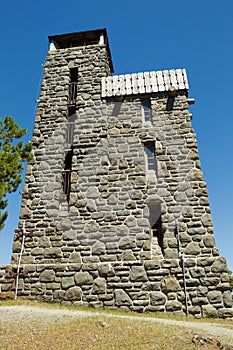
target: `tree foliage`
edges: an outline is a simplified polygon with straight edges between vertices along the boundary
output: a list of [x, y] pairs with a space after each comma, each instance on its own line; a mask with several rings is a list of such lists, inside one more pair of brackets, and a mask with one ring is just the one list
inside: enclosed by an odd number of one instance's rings
[[8, 204], [8, 201], [5, 196], [9, 193], [16, 191], [18, 187], [22, 180], [21, 174], [23, 170], [23, 166], [24, 162], [29, 160], [32, 158], [31, 149], [31, 143], [24, 144], [23, 140], [18, 142], [18, 141], [28, 130], [24, 128], [20, 128], [18, 124], [14, 120], [11, 116], [6, 116], [4, 119], [0, 118], [0, 231], [4, 226], [4, 222], [8, 215], [7, 211], [3, 212], [1, 211], [6, 208]]

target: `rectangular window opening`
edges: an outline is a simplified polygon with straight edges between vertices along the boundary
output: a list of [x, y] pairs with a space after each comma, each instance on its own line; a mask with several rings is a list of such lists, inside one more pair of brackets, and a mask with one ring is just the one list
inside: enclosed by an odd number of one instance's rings
[[148, 142], [144, 144], [144, 149], [146, 156], [147, 170], [152, 170], [157, 172], [157, 165], [155, 153], [155, 146], [154, 142]]
[[67, 198], [68, 204], [69, 202], [70, 193], [71, 185], [71, 179], [72, 163], [73, 151], [71, 150], [69, 150], [66, 155], [64, 163], [64, 166], [62, 174], [63, 180], [63, 191]]
[[69, 118], [75, 115], [76, 113], [76, 107], [74, 106], [68, 106], [68, 118]]
[[163, 239], [162, 224], [161, 215], [160, 215], [155, 224], [151, 227], [152, 239], [152, 244], [154, 240], [156, 245], [157, 244], [158, 245], [157, 250], [155, 246], [154, 249], [158, 254], [161, 250], [162, 255], [163, 253]]
[[70, 145], [74, 144], [73, 143], [74, 133], [74, 122], [69, 122], [68, 124], [66, 138], [66, 143]]
[[78, 79], [78, 68], [76, 67], [72, 68], [70, 68], [70, 82], [73, 83], [77, 83]]
[[142, 111], [144, 120], [144, 122], [151, 122], [152, 124], [152, 117], [151, 104], [150, 100], [143, 100], [141, 103], [142, 107]]
[[66, 134], [66, 143], [71, 145], [72, 143], [73, 145], [74, 132], [76, 116], [76, 110], [75, 106], [69, 106], [68, 109], [68, 124]]
[[78, 71], [77, 67], [73, 68], [70, 68], [70, 78], [69, 91], [68, 104], [71, 105], [75, 105], [76, 103], [77, 89], [78, 75]]

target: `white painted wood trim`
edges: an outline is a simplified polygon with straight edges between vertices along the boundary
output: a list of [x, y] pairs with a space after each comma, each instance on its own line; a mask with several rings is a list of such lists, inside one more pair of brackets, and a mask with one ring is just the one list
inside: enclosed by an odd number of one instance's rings
[[102, 78], [102, 88], [101, 86], [102, 97], [110, 97], [120, 93], [122, 96], [127, 95], [133, 95], [157, 92], [169, 91], [171, 87], [175, 88], [177, 90], [188, 90], [189, 88], [187, 76], [185, 69], [178, 69], [174, 70], [169, 70], [134, 73], [130, 74], [120, 75], [111, 76]]
[[152, 92], [158, 92], [159, 90], [158, 91], [158, 86], [156, 77], [156, 73], [157, 72], [154, 71], [150, 72], [150, 76], [152, 89]]
[[175, 88], [176, 89], [178, 89], [177, 78], [176, 79], [176, 74], [175, 70], [171, 70], [169, 71], [170, 77], [171, 86]]
[[132, 93], [132, 87], [131, 74], [126, 74], [125, 77], [125, 85], [126, 95], [131, 95]]
[[147, 93], [151, 93], [152, 91], [150, 79], [150, 75], [149, 72], [144, 72], [145, 89], [146, 94]]
[[171, 85], [170, 84], [169, 72], [168, 70], [164, 70], [163, 73], [164, 83], [165, 91], [168, 91], [169, 90]]
[[52, 40], [50, 44], [50, 46], [49, 51], [53, 51], [57, 50], [57, 46], [56, 42]]

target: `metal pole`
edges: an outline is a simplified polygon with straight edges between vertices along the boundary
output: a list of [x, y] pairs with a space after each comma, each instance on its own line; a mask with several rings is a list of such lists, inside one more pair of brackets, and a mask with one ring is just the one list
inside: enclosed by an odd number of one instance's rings
[[19, 276], [20, 268], [22, 256], [24, 247], [25, 237], [25, 219], [23, 222], [22, 233], [23, 231], [22, 240], [21, 249], [18, 262], [16, 278], [15, 295], [14, 299], [15, 299], [16, 301], [18, 292]]
[[187, 293], [186, 282], [185, 269], [184, 260], [184, 256], [181, 250], [180, 238], [179, 233], [178, 222], [176, 219], [176, 231], [178, 247], [178, 251], [179, 257], [181, 261], [181, 265], [183, 277], [183, 284], [185, 299], [185, 309], [186, 317], [188, 317], [188, 302]]

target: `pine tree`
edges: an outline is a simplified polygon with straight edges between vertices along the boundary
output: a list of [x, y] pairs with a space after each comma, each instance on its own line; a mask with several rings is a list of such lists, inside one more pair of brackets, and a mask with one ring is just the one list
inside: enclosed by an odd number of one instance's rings
[[2, 210], [6, 208], [8, 204], [8, 201], [5, 196], [9, 193], [16, 191], [19, 185], [22, 181], [22, 177], [21, 174], [23, 170], [23, 166], [24, 162], [29, 160], [32, 158], [31, 149], [32, 146], [31, 143], [24, 144], [24, 142], [22, 141], [17, 142], [22, 136], [26, 134], [27, 130], [28, 129], [22, 128], [21, 129], [11, 116], [6, 116], [4, 119], [0, 118], [0, 230], [4, 227], [4, 223], [8, 215], [8, 211], [2, 212]]

